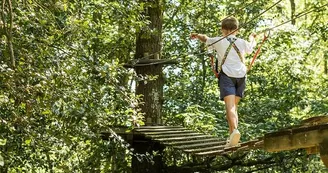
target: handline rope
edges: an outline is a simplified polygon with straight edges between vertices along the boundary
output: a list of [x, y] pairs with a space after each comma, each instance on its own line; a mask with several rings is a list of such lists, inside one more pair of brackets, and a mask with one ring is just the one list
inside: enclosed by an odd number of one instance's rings
[[[255, 60], [259, 53], [262, 46], [269, 36], [270, 35], [270, 31], [273, 30], [273, 29], [285, 24], [291, 21], [296, 19], [297, 18], [299, 18], [316, 10], [317, 9], [321, 9], [323, 7], [328, 5], [328, 3], [318, 8], [313, 9], [306, 12], [302, 12], [296, 15], [296, 17], [287, 21], [284, 22], [280, 24], [265, 30], [264, 31], [264, 37], [261, 43], [253, 57], [251, 62], [249, 66], [248, 67], [248, 71], [246, 72], [250, 71], [253, 64]], [[268, 32], [268, 35], [265, 33]]]
[[[161, 52], [161, 50], [158, 51], [153, 53], [142, 57], [137, 59], [135, 63], [134, 61], [134, 65], [137, 64], [140, 59], [145, 59], [149, 57], [153, 56]], [[251, 3], [247, 4], [246, 5], [242, 7], [237, 10], [238, 11], [245, 8], [247, 6], [256, 2], [258, 0], [253, 0]], [[227, 16], [221, 20], [218, 21], [218, 23], [219, 23], [225, 19], [232, 16], [236, 14], [236, 12], [232, 14]]]
[[250, 71], [252, 66], [260, 51], [262, 46], [263, 46], [264, 43], [268, 38], [270, 34], [270, 30], [267, 30], [268, 34], [264, 33], [264, 37], [263, 37], [262, 41], [259, 46], [250, 63], [248, 67], [247, 72], [248, 72]]
[[247, 22], [245, 23], [240, 27], [239, 27], [231, 32], [225, 36], [209, 45], [207, 46], [209, 47], [222, 40], [229, 36], [235, 32], [239, 30], [248, 24], [252, 21], [264, 14], [264, 13], [268, 11], [282, 1], [283, 0], [280, 0], [278, 1], [274, 4], [259, 14], [251, 19]]
[[317, 7], [313, 9], [306, 12], [302, 12], [296, 15], [295, 16], [295, 17], [280, 24], [270, 28], [268, 29], [271, 30], [275, 28], [280, 27], [280, 26], [285, 24], [298, 18], [305, 16], [305, 15], [310, 13], [316, 10], [318, 10], [328, 5], [328, 3], [319, 7]]
[[[291, 21], [301, 17], [312, 12], [316, 10], [318, 10], [328, 5], [328, 3], [319, 7], [317, 7], [309, 11], [304, 11], [295, 16], [294, 18], [281, 23], [281, 24], [274, 26], [270, 28], [264, 29], [263, 31], [257, 32], [259, 33], [263, 33], [269, 31], [267, 30], [272, 30], [283, 25], [289, 23], [287, 22], [291, 22]], [[196, 55], [200, 55], [207, 54], [207, 52], [196, 53], [194, 52], [187, 52], [183, 54], [179, 53], [171, 55], [173, 56], [177, 56], [179, 55], [181, 56]], [[159, 52], [156, 52], [156, 53], [143, 57], [144, 58], [150, 57], [151, 56]], [[149, 64], [145, 64], [145, 66], [148, 65], [154, 65], [158, 63], [151, 63]], [[163, 61], [161, 62], [172, 61], [172, 59], [171, 58], [170, 60]], [[133, 63], [135, 64], [138, 62]], [[178, 59], [180, 58], [175, 58]], [[133, 64], [132, 65], [133, 67]]]
[[[296, 19], [301, 17], [314, 11], [322, 8], [323, 7], [328, 5], [328, 3], [324, 5], [314, 9], [304, 12], [302, 12], [297, 15], [292, 19], [282, 23], [276, 26], [266, 29], [260, 33], [264, 32], [264, 36], [262, 41], [259, 46], [250, 63], [248, 67], [247, 72], [249, 72], [250, 71], [253, 64], [254, 64], [255, 60], [260, 52], [261, 48], [266, 40], [268, 39], [271, 30], [289, 22]], [[214, 55], [210, 54], [209, 53], [211, 65], [211, 68], [213, 72], [217, 79], [218, 77], [219, 79], [219, 73], [216, 69], [214, 63]], [[223, 37], [221, 40], [224, 39]], [[216, 66], [218, 65], [217, 63]], [[233, 32], [235, 32], [234, 30]], [[267, 33], [269, 34], [266, 34]]]

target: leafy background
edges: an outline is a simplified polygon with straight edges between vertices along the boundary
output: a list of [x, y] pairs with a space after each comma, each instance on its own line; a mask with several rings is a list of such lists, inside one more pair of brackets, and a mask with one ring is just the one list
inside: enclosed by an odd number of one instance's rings
[[[124, 63], [134, 59], [136, 35], [142, 28], [148, 27], [149, 22], [142, 12], [150, 4], [145, 2], [116, 0], [112, 1], [92, 0], [69, 1], [65, 0], [26, 0], [20, 1], [2, 0], [0, 31], [0, 161], [0, 172], [131, 172], [131, 150], [121, 138], [112, 131], [113, 140], [105, 141], [101, 139], [100, 132], [112, 126], [128, 126], [143, 125], [143, 115], [137, 108], [141, 101], [134, 93], [134, 81], [140, 78], [131, 70], [123, 67]], [[204, 45], [190, 40], [188, 35], [192, 32], [204, 33], [210, 36], [220, 35], [220, 20], [233, 13], [240, 21], [242, 28], [238, 36], [246, 38], [253, 32], [259, 33], [258, 42], [263, 36], [262, 31], [278, 25], [310, 10], [314, 11], [285, 24], [273, 29], [269, 38], [262, 48], [261, 52], [248, 76], [248, 83], [246, 94], [239, 107], [240, 129], [243, 133], [242, 141], [246, 141], [275, 130], [297, 124], [303, 119], [328, 113], [328, 96], [327, 6], [323, 0], [307, 1], [284, 0], [262, 15], [256, 17], [277, 1], [228, 1], [206, 0], [195, 1], [185, 0], [168, 0], [159, 2], [164, 13], [163, 25], [162, 58], [179, 60], [179, 65], [167, 66], [164, 70], [165, 81], [164, 92], [163, 117], [166, 125], [180, 125], [223, 138], [228, 137], [223, 103], [219, 99], [217, 83], [210, 69], [208, 57], [204, 56]], [[324, 172], [324, 166], [317, 155], [308, 156], [302, 151], [294, 151], [271, 154], [261, 151], [252, 151], [244, 155], [233, 158], [216, 158], [211, 163], [212, 172], [218, 171], [237, 172]], [[185, 165], [190, 161], [182, 154], [178, 155], [168, 148], [165, 156], [167, 165]]]

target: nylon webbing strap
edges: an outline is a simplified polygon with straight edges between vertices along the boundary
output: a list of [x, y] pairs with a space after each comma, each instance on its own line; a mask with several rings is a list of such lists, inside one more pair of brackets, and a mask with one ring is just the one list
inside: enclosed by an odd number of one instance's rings
[[236, 38], [227, 38], [227, 39], [230, 43], [225, 53], [221, 63], [219, 67], [218, 64], [218, 62], [216, 62], [217, 70], [218, 74], [221, 71], [222, 67], [222, 66], [224, 63], [232, 47], [234, 48], [238, 55], [242, 63], [243, 62], [244, 64], [244, 61], [240, 52], [238, 48], [235, 44], [234, 42], [236, 41]]

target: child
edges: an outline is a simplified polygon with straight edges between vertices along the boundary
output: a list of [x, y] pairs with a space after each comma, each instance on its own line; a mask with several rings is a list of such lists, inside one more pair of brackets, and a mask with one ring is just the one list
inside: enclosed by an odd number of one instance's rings
[[246, 74], [247, 70], [245, 64], [245, 59], [244, 57], [246, 53], [251, 53], [256, 43], [254, 38], [255, 36], [254, 34], [250, 36], [250, 43], [244, 40], [236, 37], [238, 30], [238, 22], [236, 18], [232, 17], [226, 17], [222, 22], [222, 26], [221, 30], [224, 37], [218, 37], [210, 38], [205, 35], [196, 33], [192, 33], [191, 36], [192, 39], [198, 39], [202, 42], [206, 43], [210, 49], [215, 49], [218, 59], [219, 84], [220, 90], [220, 99], [224, 100], [225, 104], [226, 112], [226, 116], [228, 123], [229, 127], [230, 137], [228, 138], [226, 147], [229, 147], [237, 145], [240, 139], [240, 133], [237, 128], [238, 126], [238, 117], [237, 112], [238, 104], [240, 100], [244, 95], [244, 91], [246, 86]]

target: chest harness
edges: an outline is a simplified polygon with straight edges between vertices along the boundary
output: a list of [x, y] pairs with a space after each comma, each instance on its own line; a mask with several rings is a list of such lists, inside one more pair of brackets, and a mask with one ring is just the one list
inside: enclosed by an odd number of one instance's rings
[[[241, 61], [241, 62], [245, 64], [244, 59], [241, 54], [238, 48], [235, 44], [234, 42], [238, 39], [235, 38], [227, 38], [227, 39], [230, 43], [224, 55], [220, 65], [218, 63], [218, 59], [215, 59], [215, 65], [214, 62], [214, 56], [213, 54], [209, 54], [209, 55], [211, 59], [211, 67], [213, 72], [218, 79], [219, 79], [219, 73], [220, 73], [222, 69], [222, 65], [223, 65], [232, 47], [234, 48], [238, 55]], [[264, 43], [268, 38], [270, 34], [270, 30], [268, 30], [268, 31], [264, 33], [264, 36], [262, 41], [252, 59], [252, 60], [249, 65], [248, 68], [247, 72], [250, 71], [251, 68], [255, 60], [260, 52], [261, 48]]]
[[216, 77], [219, 78], [219, 73], [220, 73], [222, 69], [222, 65], [223, 65], [232, 47], [234, 48], [238, 55], [242, 63], [246, 63], [244, 61], [244, 59], [241, 54], [238, 48], [235, 43], [235, 41], [238, 39], [234, 38], [226, 38], [230, 43], [227, 49], [226, 50], [221, 62], [219, 66], [218, 61], [218, 59], [215, 59], [215, 66], [214, 63], [214, 55], [211, 54], [209, 55], [211, 59], [211, 64], [212, 70]]

